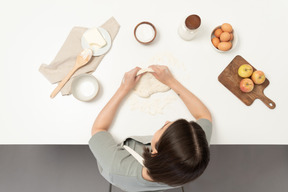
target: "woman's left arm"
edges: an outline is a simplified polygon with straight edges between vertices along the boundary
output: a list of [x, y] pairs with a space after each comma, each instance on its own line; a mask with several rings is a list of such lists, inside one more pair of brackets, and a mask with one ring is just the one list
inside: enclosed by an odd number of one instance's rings
[[93, 125], [92, 130], [91, 132], [92, 136], [98, 132], [102, 131], [106, 131], [109, 129], [121, 102], [130, 91], [133, 87], [134, 88], [137, 83], [141, 77], [141, 75], [137, 76], [136, 77], [137, 72], [141, 69], [138, 66], [130, 71], [125, 73], [125, 74], [120, 86], [116, 92], [105, 106], [98, 115]]

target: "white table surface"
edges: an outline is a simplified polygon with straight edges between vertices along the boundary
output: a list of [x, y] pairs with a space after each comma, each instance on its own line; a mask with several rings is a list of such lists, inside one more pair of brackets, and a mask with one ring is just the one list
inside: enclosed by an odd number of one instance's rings
[[[94, 119], [116, 90], [125, 72], [136, 66], [145, 66], [151, 58], [163, 55], [173, 56], [177, 62], [181, 64], [181, 70], [176, 67], [172, 70], [182, 83], [205, 103], [211, 111], [214, 121], [213, 133], [211, 144], [288, 144], [288, 127], [286, 123], [288, 103], [287, 57], [288, 33], [288, 2], [284, 0], [266, 1], [254, 1], [246, 0], [234, 2], [229, 0], [207, 1], [196, 1], [180, 0], [176, 1], [154, 0], [137, 1], [133, 0], [84, 0], [78, 1], [60, 0], [30, 0], [25, 1], [15, 0], [0, 2], [0, 51], [1, 55], [0, 74], [1, 97], [0, 104], [0, 144], [87, 144]], [[49, 95], [57, 85], [51, 85], [38, 70], [41, 63], [50, 63], [56, 55], [73, 26], [94, 27], [100, 25], [112, 16], [116, 17], [121, 27], [110, 51], [93, 74], [98, 80], [101, 86], [100, 94], [91, 102], [80, 102], [72, 96], [64, 96], [58, 95], [52, 100]], [[168, 120], [174, 120], [181, 117], [194, 120], [174, 92], [170, 91], [162, 95], [157, 95], [153, 98], [175, 97], [173, 101], [163, 109], [162, 114], [152, 115], [141, 108], [131, 109], [131, 98], [133, 94], [124, 101], [115, 119], [111, 131], [118, 141], [130, 135], [143, 135], [152, 134]], [[276, 103], [276, 107], [273, 111], [257, 99], [249, 108], [218, 82], [217, 77], [236, 55], [241, 55], [256, 68], [264, 71], [271, 84], [266, 88], [264, 93]], [[238, 35], [239, 43], [236, 49], [228, 53], [219, 53], [212, 49], [209, 37], [213, 28], [225, 22], [231, 23]], [[194, 40], [187, 42], [181, 39], [177, 33], [177, 29], [182, 20], [190, 14], [198, 14], [202, 20], [201, 30]], [[133, 38], [133, 29], [140, 21], [150, 21], [155, 25], [158, 31], [158, 36], [155, 42], [148, 46], [141, 45]]]

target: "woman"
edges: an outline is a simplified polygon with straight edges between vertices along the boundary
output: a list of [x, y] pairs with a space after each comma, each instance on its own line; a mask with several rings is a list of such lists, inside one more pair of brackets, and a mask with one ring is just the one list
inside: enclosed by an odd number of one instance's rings
[[[137, 67], [129, 72], [125, 73], [123, 80], [118, 90], [99, 114], [94, 123], [92, 130], [92, 136], [89, 142], [89, 146], [97, 161], [99, 170], [103, 177], [111, 183], [125, 191], [158, 191], [178, 187], [197, 178], [203, 173], [209, 162], [209, 143], [212, 131], [211, 114], [205, 105], [192, 93], [176, 80], [166, 66], [152, 65], [153, 75], [161, 82], [165, 84], [175, 91], [184, 103], [192, 115], [196, 120], [196, 122], [189, 122], [183, 119], [178, 120], [173, 122], [167, 121], [164, 126], [157, 131], [152, 137], [132, 137], [127, 139], [121, 144], [116, 144], [112, 136], [108, 131], [117, 110], [121, 102], [125, 97], [135, 86], [141, 77], [136, 75], [140, 68]], [[144, 159], [142, 167], [141, 162], [136, 160], [137, 153], [141, 160], [141, 154]], [[126, 146], [132, 147], [132, 152], [128, 150]], [[136, 155], [131, 155], [134, 149]]]

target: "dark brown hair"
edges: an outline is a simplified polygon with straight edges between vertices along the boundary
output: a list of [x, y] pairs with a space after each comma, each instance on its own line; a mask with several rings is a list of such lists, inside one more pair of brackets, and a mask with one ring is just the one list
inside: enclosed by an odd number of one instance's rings
[[170, 125], [165, 131], [162, 135], [159, 140], [155, 145], [157, 152], [156, 154], [152, 154], [149, 148], [145, 148], [143, 155], [144, 157], [144, 166], [148, 169], [148, 173], [151, 178], [156, 182], [160, 182], [172, 186], [179, 186], [191, 181], [199, 177], [203, 173], [206, 168], [208, 164], [210, 159], [210, 155], [209, 148], [205, 133], [199, 125], [195, 122], [189, 122], [183, 119], [179, 119]]

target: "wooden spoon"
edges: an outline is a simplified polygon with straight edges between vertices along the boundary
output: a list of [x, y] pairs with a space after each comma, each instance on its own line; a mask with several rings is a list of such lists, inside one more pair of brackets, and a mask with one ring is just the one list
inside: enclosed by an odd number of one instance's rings
[[84, 49], [77, 57], [76, 62], [74, 66], [70, 72], [67, 75], [58, 85], [51, 94], [50, 97], [53, 98], [56, 96], [67, 82], [77, 70], [87, 64], [90, 60], [92, 56], [92, 50], [90, 49]]

